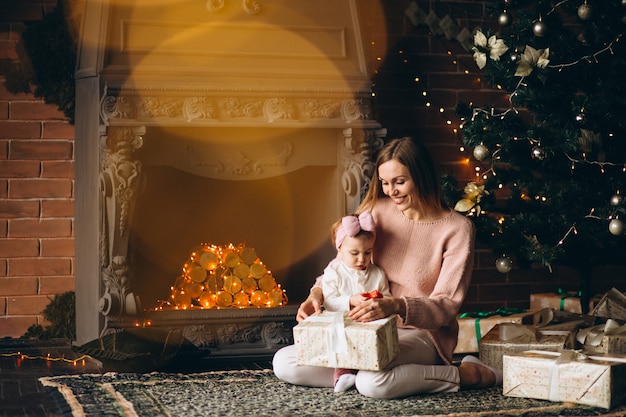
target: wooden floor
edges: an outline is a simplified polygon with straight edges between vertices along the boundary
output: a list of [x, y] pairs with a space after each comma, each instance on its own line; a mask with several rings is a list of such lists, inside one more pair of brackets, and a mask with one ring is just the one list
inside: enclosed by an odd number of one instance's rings
[[[75, 361], [80, 355], [72, 350], [69, 341], [60, 341], [41, 343], [34, 343], [16, 339], [0, 339], [0, 417], [9, 417], [19, 416], [32, 417], [43, 416], [48, 417], [67, 416], [67, 410], [60, 409], [38, 380], [40, 377], [49, 376], [88, 373], [100, 373], [112, 370], [103, 368], [102, 363], [92, 358], [87, 358]], [[271, 368], [270, 358], [257, 358], [253, 360], [244, 361], [232, 360], [206, 361], [179, 370], [183, 372], [199, 372], [214, 369], [256, 369]]]

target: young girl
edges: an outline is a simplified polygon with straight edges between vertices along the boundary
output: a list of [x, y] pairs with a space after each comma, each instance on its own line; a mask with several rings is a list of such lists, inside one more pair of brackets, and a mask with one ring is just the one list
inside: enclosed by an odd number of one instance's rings
[[[390, 296], [388, 285], [383, 270], [371, 263], [373, 249], [375, 238], [375, 225], [370, 211], [365, 211], [358, 216], [352, 215], [344, 217], [335, 223], [331, 229], [331, 239], [337, 250], [337, 257], [330, 262], [324, 271], [321, 283], [326, 307], [329, 311], [346, 312], [367, 300], [373, 295]], [[334, 374], [334, 392], [341, 392], [346, 391], [354, 386], [356, 375], [349, 369], [336, 368]]]

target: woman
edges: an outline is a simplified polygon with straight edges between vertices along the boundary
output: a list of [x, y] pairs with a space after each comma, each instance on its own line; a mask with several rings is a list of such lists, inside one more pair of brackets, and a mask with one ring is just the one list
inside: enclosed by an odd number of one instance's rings
[[[397, 398], [420, 393], [453, 392], [463, 388], [483, 388], [501, 384], [501, 372], [486, 366], [472, 356], [465, 357], [459, 367], [450, 365], [458, 334], [457, 315], [467, 292], [473, 265], [475, 231], [471, 220], [446, 207], [434, 163], [424, 144], [411, 138], [393, 139], [380, 150], [376, 162], [376, 169], [367, 194], [357, 211], [370, 210], [375, 220], [377, 237], [372, 260], [386, 272], [392, 296], [369, 300], [353, 308], [348, 315], [354, 320], [366, 322], [395, 314], [399, 316], [399, 354], [384, 371], [358, 371], [354, 385], [361, 394], [376, 398]], [[273, 362], [274, 372], [278, 378], [293, 384], [326, 387], [333, 387], [333, 368], [296, 366], [295, 346], [288, 346], [276, 352]], [[321, 312], [323, 297], [318, 278], [309, 296], [301, 305], [296, 320], [301, 321], [312, 314]]]

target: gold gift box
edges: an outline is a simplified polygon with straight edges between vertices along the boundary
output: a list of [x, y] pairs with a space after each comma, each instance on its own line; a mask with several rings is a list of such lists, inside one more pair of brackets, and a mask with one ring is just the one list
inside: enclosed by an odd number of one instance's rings
[[572, 350], [568, 350], [560, 353], [543, 351], [529, 351], [503, 356], [503, 392], [505, 396], [529, 398], [563, 402], [570, 402], [609, 409], [626, 399], [626, 356], [586, 356]]
[[[319, 315], [311, 316], [293, 328], [294, 342], [297, 352], [297, 364], [324, 367], [336, 367], [366, 370], [381, 370], [393, 360], [399, 351], [397, 325], [396, 316], [364, 323], [351, 320], [340, 313], [323, 312]], [[335, 330], [337, 313], [343, 317], [343, 330], [341, 334], [345, 334], [346, 351], [336, 351], [336, 348], [329, 339]]]
[[509, 315], [500, 315], [496, 314], [486, 317], [462, 317], [462, 315], [457, 319], [459, 326], [458, 338], [456, 347], [453, 353], [474, 353], [479, 352], [479, 343], [483, 336], [487, 334], [495, 325], [502, 323], [521, 323], [532, 316], [534, 312], [523, 312]]
[[600, 353], [607, 354], [626, 354], [626, 325], [620, 325], [620, 323], [609, 318], [604, 324], [585, 328], [580, 330], [577, 335], [577, 341], [583, 345], [584, 352], [590, 354], [596, 354]]
[[[580, 314], [582, 313], [581, 300], [580, 296], [576, 293], [566, 293], [562, 294], [556, 293], [537, 293], [530, 295], [530, 309], [535, 310], [544, 308], [548, 308]], [[589, 302], [589, 311], [592, 310], [598, 301], [598, 297], [593, 297]]]
[[614, 288], [605, 293], [593, 309], [590, 314], [594, 316], [608, 318], [617, 320], [626, 321], [626, 295]]
[[555, 328], [542, 330], [531, 325], [506, 323], [496, 325], [481, 339], [479, 355], [481, 361], [490, 366], [497, 369], [503, 369], [502, 359], [504, 355], [516, 353], [531, 350], [543, 350], [559, 352], [565, 349], [574, 349], [576, 346], [576, 333], [577, 325], [573, 325], [570, 329], [566, 327]]

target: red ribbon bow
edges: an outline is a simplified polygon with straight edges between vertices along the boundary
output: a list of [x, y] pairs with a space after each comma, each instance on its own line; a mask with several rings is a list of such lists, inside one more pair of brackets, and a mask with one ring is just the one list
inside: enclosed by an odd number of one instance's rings
[[381, 293], [377, 290], [373, 290], [373, 291], [360, 294], [364, 297], [368, 299], [375, 298], [383, 298], [383, 294]]

